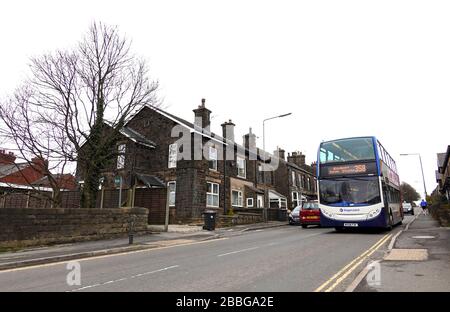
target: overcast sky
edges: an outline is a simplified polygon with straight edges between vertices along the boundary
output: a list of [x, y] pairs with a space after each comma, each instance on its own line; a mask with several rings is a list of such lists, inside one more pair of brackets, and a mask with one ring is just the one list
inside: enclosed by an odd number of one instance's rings
[[399, 157], [400, 153], [421, 153], [428, 193], [435, 188], [436, 153], [445, 151], [449, 142], [447, 126], [450, 98], [450, 1], [298, 1], [211, 1], [169, 1], [51, 1], [47, 0], [31, 1], [16, 0], [3, 3], [0, 12], [0, 96], [8, 95], [27, 73], [27, 64], [30, 57], [55, 50], [73, 47], [94, 20], [118, 26], [122, 33], [132, 39], [134, 52], [148, 60], [153, 78], [160, 81], [159, 95], [168, 111], [193, 122], [193, 109], [206, 97], [206, 107], [212, 110], [212, 129], [220, 133], [220, 124], [231, 118], [236, 125], [236, 137], [242, 137], [250, 126], [259, 137], [258, 145], [262, 146], [262, 120], [271, 116], [291, 112], [291, 116], [266, 122], [266, 148], [271, 151], [279, 146], [290, 152], [297, 150], [304, 152], [308, 163], [314, 161], [319, 143], [323, 140], [352, 136], [376, 135], [397, 162], [401, 179], [413, 185], [423, 195], [423, 189], [418, 156]]

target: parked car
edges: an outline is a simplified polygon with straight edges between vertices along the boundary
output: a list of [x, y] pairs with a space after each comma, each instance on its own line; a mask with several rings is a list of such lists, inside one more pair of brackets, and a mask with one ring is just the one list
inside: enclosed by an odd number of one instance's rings
[[409, 214], [414, 215], [414, 209], [411, 203], [405, 202], [402, 203], [403, 211], [405, 213], [411, 213]]
[[309, 201], [311, 202], [306, 202], [304, 203], [300, 212], [300, 223], [302, 227], [302, 228], [306, 228], [309, 225], [319, 225], [320, 227], [320, 211], [319, 207], [318, 202], [314, 201]]
[[289, 224], [291, 225], [296, 224], [300, 224], [300, 213], [301, 207], [299, 206], [297, 206], [290, 212], [289, 217]]

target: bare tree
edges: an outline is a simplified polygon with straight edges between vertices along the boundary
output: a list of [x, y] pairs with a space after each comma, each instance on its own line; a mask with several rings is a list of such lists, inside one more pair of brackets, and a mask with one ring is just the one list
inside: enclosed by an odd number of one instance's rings
[[403, 200], [411, 203], [420, 199], [420, 196], [418, 192], [409, 184], [405, 182], [402, 182], [400, 188], [402, 195]]
[[[31, 77], [24, 86], [18, 89], [12, 99], [0, 108], [0, 116], [7, 125], [10, 136], [21, 149], [34, 155], [47, 154], [54, 162], [53, 168], [62, 168], [69, 162], [77, 162], [77, 172], [84, 182], [82, 189], [81, 207], [95, 207], [96, 196], [101, 172], [116, 155], [115, 146], [119, 137], [119, 132], [131, 115], [145, 104], [157, 105], [155, 95], [158, 83], [148, 79], [148, 67], [145, 61], [131, 53], [129, 40], [120, 36], [117, 27], [112, 27], [101, 24], [93, 23], [86, 35], [73, 50], [59, 51], [31, 59]], [[14, 121], [18, 114], [24, 116], [18, 120], [19, 125]]]

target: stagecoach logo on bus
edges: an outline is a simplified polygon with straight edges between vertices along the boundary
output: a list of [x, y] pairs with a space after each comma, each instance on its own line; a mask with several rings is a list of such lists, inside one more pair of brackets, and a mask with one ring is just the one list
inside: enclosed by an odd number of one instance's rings
[[369, 227], [379, 227], [390, 228], [394, 225], [401, 222], [403, 218], [400, 201], [399, 179], [395, 162], [378, 140], [374, 137], [356, 137], [352, 138], [340, 139], [321, 143], [318, 154], [317, 168], [319, 204], [321, 211], [321, 225], [339, 228], [350, 226]]

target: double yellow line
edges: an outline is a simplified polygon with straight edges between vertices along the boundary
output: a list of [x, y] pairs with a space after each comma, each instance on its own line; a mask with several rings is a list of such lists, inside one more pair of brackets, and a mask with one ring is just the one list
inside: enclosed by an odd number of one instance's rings
[[377, 242], [371, 247], [363, 253], [348, 264], [324, 283], [313, 291], [316, 292], [330, 292], [334, 289], [354, 271], [359, 265], [371, 255], [387, 241], [393, 234], [386, 234]]

